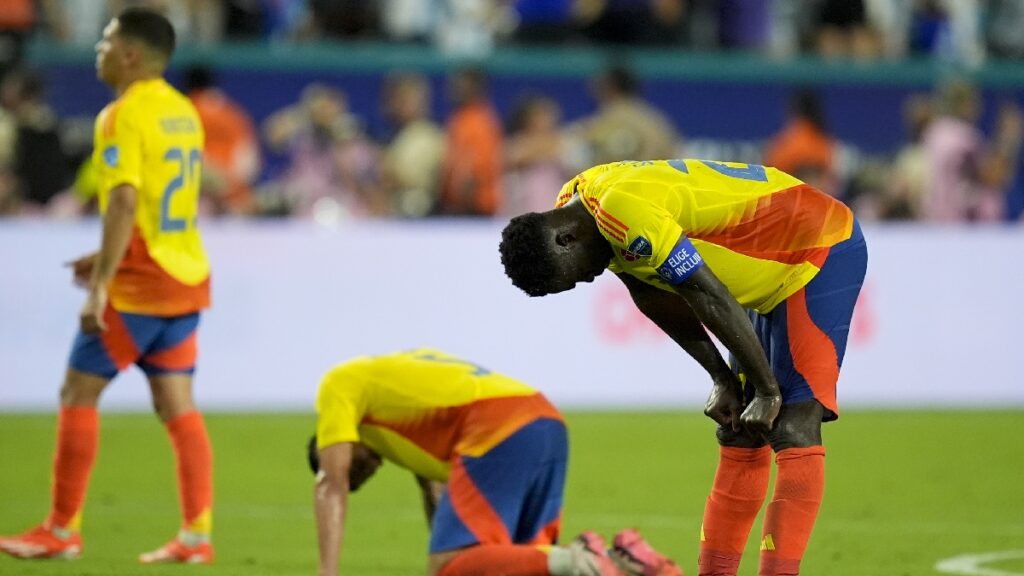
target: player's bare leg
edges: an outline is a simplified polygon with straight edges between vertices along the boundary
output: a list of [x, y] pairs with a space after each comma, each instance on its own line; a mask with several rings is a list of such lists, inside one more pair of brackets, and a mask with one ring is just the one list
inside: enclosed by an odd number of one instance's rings
[[51, 512], [43, 524], [19, 536], [0, 538], [0, 550], [16, 557], [25, 559], [78, 558], [83, 548], [80, 533], [82, 509], [98, 446], [98, 416], [96, 407], [103, 391], [110, 382], [107, 378], [68, 369], [60, 393], [61, 408], [58, 418], [57, 443], [54, 461]]
[[759, 576], [790, 576], [799, 574], [799, 566], [809, 540], [823, 496], [825, 453], [821, 438], [821, 424], [825, 409], [817, 400], [784, 405], [768, 438], [776, 455], [777, 475], [773, 497], [766, 510], [762, 538]]
[[140, 561], [144, 563], [175, 562], [180, 563], [211, 563], [214, 555], [210, 537], [212, 526], [212, 452], [204, 422], [194, 403], [192, 392], [192, 378], [190, 374], [180, 373], [150, 375], [149, 379], [155, 413], [166, 425], [174, 449], [183, 519], [183, 525], [177, 536], [162, 548], [140, 555]]

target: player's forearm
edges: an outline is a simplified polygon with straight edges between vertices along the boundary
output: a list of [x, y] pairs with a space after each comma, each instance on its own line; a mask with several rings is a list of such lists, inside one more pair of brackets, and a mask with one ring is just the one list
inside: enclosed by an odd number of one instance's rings
[[90, 288], [107, 285], [113, 277], [130, 243], [135, 222], [136, 192], [132, 186], [121, 185], [111, 191], [110, 198], [103, 220], [103, 228], [101, 246], [97, 253], [90, 281]]
[[742, 307], [729, 294], [706, 294], [702, 297], [690, 298], [688, 301], [702, 321], [734, 355], [747, 375], [747, 381], [753, 385], [757, 393], [765, 395], [778, 395], [779, 390], [761, 345], [752, 329], [750, 321]]
[[333, 576], [338, 574], [338, 566], [343, 539], [348, 490], [347, 480], [331, 478], [322, 474], [318, 478], [314, 492], [315, 507], [317, 522], [319, 554], [319, 576]]

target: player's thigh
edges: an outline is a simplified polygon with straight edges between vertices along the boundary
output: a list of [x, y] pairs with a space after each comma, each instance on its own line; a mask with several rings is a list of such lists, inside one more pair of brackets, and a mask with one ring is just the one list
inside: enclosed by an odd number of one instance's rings
[[154, 409], [158, 416], [165, 422], [172, 420], [181, 415], [195, 410], [192, 388], [193, 379], [190, 373], [168, 373], [148, 376], [152, 397]]
[[550, 419], [539, 419], [524, 426], [479, 457], [460, 455], [454, 459], [445, 492], [436, 510], [432, 527], [430, 550], [432, 554], [480, 544], [550, 544], [558, 534], [567, 460], [567, 444], [564, 423]]
[[82, 372], [69, 367], [66, 371], [64, 381], [60, 393], [61, 406], [67, 406], [92, 407], [96, 406], [103, 391], [110, 383], [110, 379], [104, 376]]
[[195, 410], [192, 392], [193, 378], [197, 356], [197, 334], [199, 319], [198, 313], [161, 319], [162, 325], [159, 333], [137, 363], [146, 374], [149, 381], [155, 410], [162, 420], [169, 421], [185, 413]]

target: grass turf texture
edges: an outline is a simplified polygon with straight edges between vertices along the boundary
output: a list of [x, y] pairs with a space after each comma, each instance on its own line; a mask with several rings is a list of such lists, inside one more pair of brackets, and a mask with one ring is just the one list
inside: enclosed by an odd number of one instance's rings
[[[1018, 441], [1024, 420], [1024, 412], [849, 412], [837, 423], [825, 426], [828, 483], [822, 511], [803, 568], [804, 574], [900, 576], [934, 574], [935, 561], [955, 555], [1024, 548], [1024, 444]], [[0, 574], [106, 576], [199, 574], [203, 576], [315, 574], [315, 536], [311, 503], [312, 477], [305, 463], [304, 446], [315, 425], [311, 415], [271, 414], [207, 415], [216, 458], [215, 541], [218, 557], [214, 567], [138, 566], [137, 553], [157, 547], [174, 534], [179, 520], [171, 450], [164, 431], [152, 415], [104, 414], [101, 423], [101, 446], [85, 510], [85, 556], [74, 562], [26, 562], [0, 557]], [[570, 413], [571, 465], [567, 488], [563, 536], [567, 540], [587, 527], [609, 535], [622, 527], [637, 526], [656, 547], [674, 556], [690, 575], [694, 575], [701, 515], [718, 456], [711, 421], [689, 413]], [[411, 475], [388, 465], [352, 500], [342, 566], [343, 574], [372, 575], [423, 574], [427, 530]], [[52, 415], [0, 414], [0, 534], [17, 533], [40, 521], [47, 512], [55, 419]], [[741, 575], [756, 575], [760, 520], [751, 535]], [[991, 567], [1024, 574], [1024, 562], [1015, 559]]]

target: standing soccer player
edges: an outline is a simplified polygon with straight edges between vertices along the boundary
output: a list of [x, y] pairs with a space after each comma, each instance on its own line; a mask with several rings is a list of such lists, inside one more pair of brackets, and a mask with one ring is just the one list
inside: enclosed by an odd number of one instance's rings
[[[700, 575], [734, 576], [749, 532], [767, 494], [773, 448], [777, 467], [776, 488], [764, 518], [759, 575], [768, 576], [797, 575], [823, 495], [825, 451], [821, 439], [821, 422], [838, 418], [836, 387], [854, 306], [866, 271], [867, 250], [860, 228], [848, 206], [777, 169], [754, 165], [695, 160], [622, 162], [595, 166], [565, 184], [552, 211], [517, 216], [504, 230], [500, 249], [505, 270], [515, 285], [534, 297], [564, 291], [611, 268], [627, 286], [636, 305], [709, 372], [714, 385], [704, 412], [719, 423], [720, 460], [701, 529]], [[719, 338], [736, 361], [737, 373], [732, 371], [704, 330], [704, 325]]]
[[0, 550], [20, 558], [74, 558], [82, 553], [81, 514], [98, 444], [98, 398], [115, 375], [134, 363], [148, 376], [156, 413], [166, 425], [174, 449], [184, 522], [179, 535], [157, 551], [141, 555], [140, 562], [211, 562], [212, 452], [203, 420], [192, 400], [192, 378], [196, 357], [196, 333], [200, 311], [209, 305], [209, 266], [196, 225], [202, 151], [204, 138], [198, 114], [188, 100], [162, 79], [175, 45], [174, 29], [162, 15], [143, 9], [127, 9], [110, 22], [96, 48], [98, 77], [115, 91], [118, 98], [101, 112], [96, 121], [94, 161], [100, 180], [99, 198], [103, 221], [100, 251], [73, 261], [74, 277], [88, 292], [80, 313], [80, 332], [74, 341], [60, 400], [51, 512], [42, 525], [17, 537], [0, 538]]

